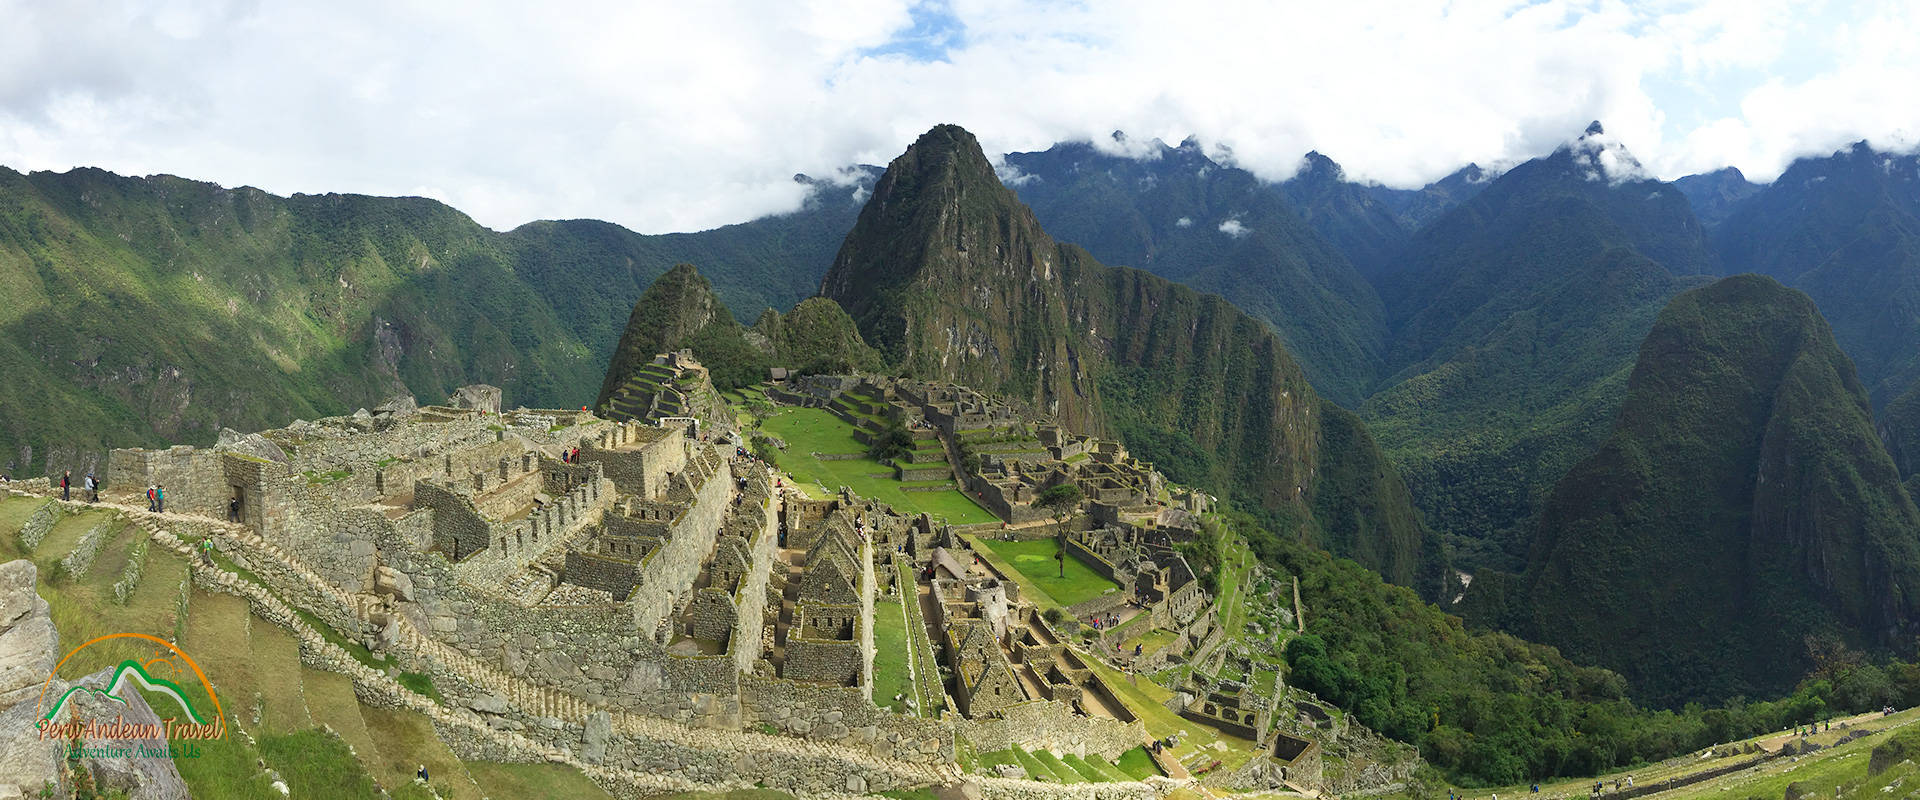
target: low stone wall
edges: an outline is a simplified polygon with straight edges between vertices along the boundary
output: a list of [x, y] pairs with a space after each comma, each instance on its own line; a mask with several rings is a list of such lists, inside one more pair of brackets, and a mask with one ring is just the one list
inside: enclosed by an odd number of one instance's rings
[[1072, 707], [1054, 700], [1035, 700], [1011, 705], [1003, 710], [1000, 718], [984, 719], [957, 719], [959, 733], [979, 752], [992, 752], [1015, 746], [1028, 750], [1046, 749], [1083, 756], [1094, 754], [1109, 761], [1147, 741], [1148, 736], [1143, 723], [1079, 715]]
[[46, 502], [30, 515], [27, 521], [18, 533], [21, 541], [28, 551], [34, 550], [56, 524], [60, 516], [60, 505], [54, 502]]
[[1115, 576], [1116, 568], [1111, 562], [1089, 548], [1082, 542], [1072, 537], [1067, 537], [1065, 541], [1065, 551], [1074, 556], [1098, 574], [1110, 580], [1118, 580]]
[[858, 641], [807, 639], [789, 640], [781, 677], [788, 680], [803, 681], [838, 686], [856, 686], [864, 682], [864, 663], [863, 652]]
[[1131, 595], [1123, 590], [1116, 590], [1071, 606], [1066, 609], [1067, 613], [1076, 617], [1087, 617], [1110, 612], [1126, 605]]
[[740, 705], [745, 725], [764, 725], [782, 733], [821, 741], [865, 747], [876, 755], [918, 763], [946, 763], [954, 759], [954, 731], [950, 722], [892, 714], [871, 704], [856, 688], [808, 685], [744, 674], [740, 679]]
[[639, 580], [639, 562], [603, 556], [576, 550], [568, 550], [565, 559], [566, 583], [609, 592], [617, 602], [626, 600]]

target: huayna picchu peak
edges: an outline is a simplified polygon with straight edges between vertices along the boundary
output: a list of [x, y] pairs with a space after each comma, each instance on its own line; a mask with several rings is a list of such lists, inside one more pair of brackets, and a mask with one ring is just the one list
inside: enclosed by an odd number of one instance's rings
[[1056, 243], [998, 177], [971, 133], [945, 124], [928, 131], [888, 167], [824, 281], [822, 292], [848, 310], [865, 336], [909, 376], [957, 382], [1008, 396], [1078, 432], [1115, 436], [1175, 478], [1245, 501], [1250, 509], [1301, 522], [1300, 536], [1379, 570], [1396, 582], [1437, 592], [1442, 554], [1409, 503], [1405, 488], [1353, 414], [1320, 399], [1272, 330], [1222, 300], [1141, 271], [1101, 265], [1078, 246]]

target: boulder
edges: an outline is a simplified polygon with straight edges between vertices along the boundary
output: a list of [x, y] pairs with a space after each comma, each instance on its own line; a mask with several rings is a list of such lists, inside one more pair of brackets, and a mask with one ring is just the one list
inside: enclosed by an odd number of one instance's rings
[[1915, 754], [1916, 744], [1920, 744], [1920, 737], [1904, 735], [1891, 738], [1873, 748], [1870, 755], [1867, 771], [1868, 776], [1877, 776], [1893, 766]]
[[386, 566], [382, 566], [375, 569], [375, 593], [392, 596], [402, 602], [410, 602], [414, 600], [414, 586], [409, 575]]
[[[36, 725], [40, 695], [56, 663], [59, 636], [52, 622], [48, 603], [35, 592], [36, 569], [32, 561], [22, 560], [0, 564], [0, 796], [37, 796], [50, 781], [62, 792], [66, 786], [57, 744], [39, 741]], [[64, 683], [51, 688], [64, 692]]]
[[234, 453], [279, 463], [284, 463], [289, 459], [284, 450], [275, 443], [258, 433], [243, 434], [230, 428], [221, 428], [215, 447], [216, 451]]
[[[121, 739], [87, 738], [83, 745], [90, 751], [114, 750], [127, 755], [107, 758], [84, 758], [83, 762], [101, 796], [119, 796], [135, 800], [187, 800], [190, 794], [172, 759], [142, 754], [166, 751], [169, 742], [163, 736], [150, 739]], [[112, 720], [119, 716], [132, 725], [159, 726], [161, 718], [146, 702], [141, 693], [130, 682], [115, 695], [125, 701], [124, 706], [90, 692], [76, 693], [67, 713], [69, 719]], [[110, 687], [115, 668], [107, 668], [80, 679], [77, 684], [104, 691]], [[213, 747], [220, 743], [182, 743], [180, 747]], [[182, 715], [180, 708], [166, 708], [168, 716]]]
[[612, 722], [609, 714], [604, 711], [596, 711], [587, 716], [584, 726], [584, 746], [582, 756], [588, 763], [598, 764], [605, 761], [608, 743], [612, 734]]
[[376, 415], [386, 415], [394, 417], [403, 417], [418, 414], [418, 405], [414, 397], [410, 395], [401, 394], [389, 398], [376, 406], [373, 410]]
[[468, 702], [468, 707], [475, 711], [490, 714], [505, 714], [508, 710], [508, 702], [498, 694], [490, 692], [477, 696]]
[[502, 390], [498, 387], [482, 384], [459, 387], [448, 399], [447, 404], [456, 408], [476, 410], [491, 414], [500, 413], [502, 402]]

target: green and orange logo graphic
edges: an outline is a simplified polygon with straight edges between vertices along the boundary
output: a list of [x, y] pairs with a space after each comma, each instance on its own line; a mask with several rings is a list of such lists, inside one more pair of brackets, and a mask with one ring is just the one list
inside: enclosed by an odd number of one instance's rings
[[[78, 738], [201, 740], [224, 738], [226, 732], [223, 709], [215, 689], [198, 664], [180, 648], [160, 637], [139, 633], [119, 633], [97, 637], [77, 647], [61, 659], [43, 687], [37, 708], [40, 739], [69, 739]], [[139, 639], [157, 644], [170, 653], [144, 662], [128, 658], [116, 666], [105, 689], [75, 685], [50, 700], [53, 676], [77, 654], [96, 644], [117, 639]], [[155, 708], [160, 724], [128, 723], [122, 715], [112, 720], [84, 719], [60, 721], [78, 697], [91, 695], [126, 707], [122, 692], [130, 686], [165, 697], [178, 707], [180, 716], [166, 716], [171, 709]], [[200, 709], [178, 683], [155, 675], [163, 667], [177, 674], [184, 674], [178, 664], [183, 663], [205, 691], [212, 709]]]

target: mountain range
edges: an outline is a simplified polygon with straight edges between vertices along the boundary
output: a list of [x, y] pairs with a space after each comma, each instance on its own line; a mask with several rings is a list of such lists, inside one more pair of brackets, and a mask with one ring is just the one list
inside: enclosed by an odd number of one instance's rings
[[[775, 364], [819, 371], [877, 367], [994, 390], [1083, 431], [1115, 436], [1176, 479], [1223, 494], [1286, 541], [1320, 546], [1445, 603], [1477, 624], [1514, 630], [1628, 674], [1638, 695], [1665, 703], [1782, 690], [1804, 671], [1809, 630], [1880, 653], [1906, 631], [1920, 451], [1920, 161], [1860, 145], [1798, 163], [1764, 186], [1732, 170], [1658, 182], [1597, 124], [1551, 154], [1503, 169], [1465, 168], [1418, 191], [1354, 183], [1330, 157], [1308, 153], [1292, 180], [1269, 184], [1192, 142], [1106, 148], [1078, 142], [991, 160], [963, 129], [933, 129], [891, 165], [814, 182], [800, 211], [706, 232], [649, 237], [598, 221], [539, 222], [497, 233], [430, 199], [269, 194], [166, 177], [0, 172], [0, 285], [15, 302], [0, 310], [0, 451], [18, 475], [95, 464], [103, 447], [209, 441], [221, 427], [249, 429], [371, 405], [402, 391], [432, 400], [464, 382], [495, 382], [525, 405], [586, 406], [621, 364], [673, 345], [713, 351], [738, 383]], [[672, 314], [635, 308], [644, 291]]]

